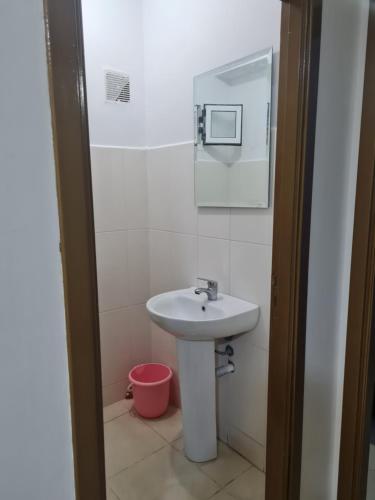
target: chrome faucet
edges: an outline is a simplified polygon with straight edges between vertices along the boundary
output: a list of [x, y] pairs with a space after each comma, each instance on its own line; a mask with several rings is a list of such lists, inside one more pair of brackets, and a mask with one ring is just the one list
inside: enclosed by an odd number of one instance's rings
[[213, 301], [217, 300], [218, 288], [218, 282], [210, 279], [202, 278], [196, 278], [199, 280], [206, 281], [207, 283], [207, 288], [201, 287], [195, 289], [195, 294], [199, 295], [202, 293], [206, 293], [209, 301]]

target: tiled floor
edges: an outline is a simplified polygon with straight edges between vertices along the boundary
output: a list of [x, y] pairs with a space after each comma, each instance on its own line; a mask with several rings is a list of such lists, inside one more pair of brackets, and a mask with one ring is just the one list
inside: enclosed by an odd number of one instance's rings
[[165, 416], [155, 420], [140, 419], [131, 408], [133, 402], [124, 400], [104, 408], [107, 487], [107, 500], [203, 500], [207, 499], [218, 500], [264, 500], [264, 489], [265, 481], [264, 474], [254, 467], [237, 453], [222, 443], [218, 443], [218, 458], [214, 461], [196, 464], [186, 459], [183, 453], [182, 427], [180, 410], [171, 407]]
[[367, 500], [374, 500], [375, 498], [375, 445], [371, 444], [370, 447], [369, 468], [368, 474], [367, 489]]

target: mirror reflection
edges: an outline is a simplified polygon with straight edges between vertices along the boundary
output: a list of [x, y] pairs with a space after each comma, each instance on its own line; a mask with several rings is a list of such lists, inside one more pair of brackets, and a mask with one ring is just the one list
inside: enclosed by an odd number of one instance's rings
[[270, 124], [272, 69], [272, 49], [268, 48], [249, 56], [194, 77], [195, 157], [195, 194], [197, 207], [250, 207], [265, 208], [269, 207], [270, 151]]

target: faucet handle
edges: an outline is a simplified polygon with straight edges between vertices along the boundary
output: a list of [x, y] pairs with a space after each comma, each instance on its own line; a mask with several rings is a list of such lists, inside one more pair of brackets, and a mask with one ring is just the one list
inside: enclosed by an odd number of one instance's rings
[[198, 280], [205, 281], [207, 282], [207, 286], [216, 290], [217, 290], [218, 286], [218, 282], [214, 280], [208, 278], [198, 277], [197, 278]]

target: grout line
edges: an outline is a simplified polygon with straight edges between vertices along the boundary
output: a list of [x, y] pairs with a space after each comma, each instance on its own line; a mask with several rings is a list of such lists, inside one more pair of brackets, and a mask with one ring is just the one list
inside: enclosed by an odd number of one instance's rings
[[[165, 442], [165, 445], [150, 453], [141, 459], [125, 467], [111, 476], [107, 476], [106, 480], [108, 483], [110, 491], [118, 498], [118, 496], [110, 485], [110, 481], [125, 471], [129, 469], [137, 466], [152, 456], [168, 447], [171, 451], [179, 453], [181, 456], [185, 457], [183, 450], [178, 450], [162, 435], [149, 425], [135, 413], [131, 414], [129, 410], [130, 415], [137, 419], [137, 421], [154, 432], [156, 434]], [[226, 489], [235, 481], [241, 478], [244, 474], [248, 473], [251, 469], [256, 467], [246, 459], [245, 459], [248, 464], [247, 468], [232, 479], [228, 481], [225, 485], [222, 485], [209, 475], [202, 469], [202, 464], [191, 462], [189, 461], [196, 469], [198, 471], [210, 480], [218, 489], [208, 498], [210, 499], [214, 498], [219, 493], [223, 491], [229, 496], [234, 498]], [[232, 451], [240, 456], [242, 456], [234, 450]], [[118, 419], [121, 415], [114, 417]]]
[[108, 230], [97, 230], [96, 229], [95, 234], [103, 234], [121, 232], [129, 232], [134, 231], [132, 232], [139, 231], [147, 231], [150, 229], [147, 227], [142, 227], [140, 228], [119, 228]]
[[[120, 384], [120, 383], [122, 384], [123, 382], [124, 386], [130, 385], [129, 384], [129, 382], [127, 378], [124, 379], [120, 379], [114, 382], [108, 383], [110, 384], [102, 385], [102, 392], [109, 387]], [[111, 405], [107, 405], [105, 406], [109, 406]], [[110, 403], [113, 404], [115, 403]], [[104, 407], [103, 408], [104, 410]]]
[[[125, 411], [107, 420], [104, 420], [104, 413], [103, 416], [103, 422], [104, 426], [108, 423], [109, 423], [118, 418], [129, 413], [129, 410], [125, 410]], [[110, 405], [109, 405], [107, 406], [112, 406]]]
[[157, 431], [150, 425], [144, 420], [134, 411], [133, 413], [129, 412], [131, 416], [135, 417], [147, 427], [153, 431], [169, 445], [171, 445], [171, 443], [161, 434]]
[[114, 149], [128, 150], [145, 151], [149, 151], [167, 148], [176, 147], [187, 145], [193, 145], [195, 141], [191, 140], [189, 141], [183, 141], [174, 143], [170, 143], [158, 145], [148, 146], [126, 146], [112, 145], [90, 144], [90, 148]]
[[199, 231], [195, 232], [188, 232], [174, 231], [174, 230], [157, 227], [152, 227], [148, 228], [122, 229], [106, 230], [100, 231], [96, 231], [95, 234], [103, 234], [119, 232], [154, 231], [180, 235], [185, 236], [191, 236], [201, 238], [208, 238], [238, 243], [245, 243], [254, 245], [259, 246], [272, 247], [272, 242], [268, 243], [254, 241], [241, 239], [225, 238], [209, 235], [202, 234]]
[[[109, 485], [108, 488], [110, 492], [115, 498], [116, 500], [120, 500], [120, 498]], [[107, 483], [107, 479], [106, 477], [106, 481]]]
[[129, 469], [138, 465], [150, 457], [156, 454], [167, 447], [166, 445], [163, 445], [146, 456], [135, 462], [125, 467], [111, 476], [109, 476], [105, 479], [109, 480], [113, 479], [125, 471]]
[[[252, 436], [248, 434], [237, 427], [233, 425], [230, 427], [232, 427], [238, 431], [249, 439], [256, 443], [256, 444], [264, 449], [266, 449], [266, 445], [263, 444], [258, 441]], [[264, 472], [247, 459], [246, 457], [241, 454], [242, 453], [236, 452], [261, 472]], [[230, 447], [231, 447], [229, 443], [228, 445]]]
[[147, 146], [146, 145], [145, 150], [149, 151], [167, 148], [177, 147], [187, 145], [194, 145], [194, 141], [192, 140], [188, 141], [185, 141], [173, 143], [161, 144], [162, 145]]
[[100, 234], [115, 233], [122, 232], [126, 232], [129, 230], [125, 228], [116, 228], [118, 229], [109, 230], [95, 231], [96, 236], [97, 235]]
[[[261, 346], [256, 343], [252, 341], [249, 341], [249, 343], [251, 346], [263, 351], [267, 353], [269, 353], [269, 348], [264, 348], [266, 347]], [[260, 444], [259, 442], [258, 444]]]
[[[111, 407], [116, 405], [121, 402], [126, 401], [125, 398], [124, 398], [103, 407], [103, 416], [105, 410], [111, 408]], [[130, 408], [126, 408], [126, 409], [114, 417], [107, 421], [103, 423], [105, 423], [109, 422], [127, 413], [129, 413]], [[111, 383], [110, 385], [112, 385]], [[108, 387], [107, 385], [106, 387]]]
[[213, 239], [237, 243], [243, 243], [248, 244], [265, 247], [272, 247], [272, 243], [263, 243], [246, 240], [232, 239], [228, 238], [224, 238], [212, 236], [207, 236], [203, 234], [193, 233], [185, 233], [171, 230], [167, 229], [155, 228], [151, 228], [148, 230], [153, 231], [162, 232], [181, 235], [186, 236], [191, 236], [201, 238]]
[[[216, 485], [220, 488], [213, 494], [216, 495], [220, 491], [228, 484], [230, 484], [230, 480], [225, 486], [220, 485], [217, 481], [209, 476], [201, 467], [202, 464], [193, 462], [187, 459], [184, 453], [184, 449], [180, 450], [174, 447], [172, 443], [180, 439], [182, 436], [179, 437], [170, 442], [161, 434], [145, 421], [140, 417], [139, 417], [137, 413], [128, 412], [133, 416], [143, 423], [165, 441], [167, 445], [171, 448], [171, 450], [179, 454], [189, 461], [193, 466], [205, 476]], [[249, 462], [249, 470], [253, 466]], [[151, 454], [150, 456], [154, 453]], [[238, 477], [241, 475], [237, 476]]]
[[[150, 425], [147, 421], [147, 419], [142, 419], [136, 412], [130, 414], [134, 416], [137, 418], [149, 428], [157, 434], [169, 445], [176, 451], [180, 451], [181, 450], [176, 450], [172, 445], [172, 443], [178, 440], [182, 437], [184, 437], [182, 435], [178, 437], [171, 442], [170, 442], [160, 433]], [[181, 429], [182, 427], [182, 412], [180, 408], [169, 405], [168, 408], [172, 407], [176, 409], [176, 410], [180, 412], [181, 424]]]
[[146, 146], [135, 146], [111, 145], [107, 144], [101, 145], [103, 144], [98, 144], [90, 143], [90, 148], [112, 149], [131, 150], [137, 150], [142, 151], [146, 150]]
[[125, 310], [146, 305], [146, 302], [140, 302], [142, 303], [131, 304], [118, 307], [100, 310], [99, 311], [99, 315], [101, 314], [113, 312], [118, 311]]
[[[159, 448], [153, 451], [144, 457], [137, 461], [125, 467], [111, 476], [109, 476], [105, 479], [112, 479], [126, 470], [130, 468], [139, 464], [150, 457], [169, 446], [171, 447], [170, 443], [167, 442], [165, 438], [155, 431], [150, 426], [146, 425], [136, 413], [132, 413], [129, 409], [128, 413], [130, 416], [137, 419], [138, 423], [143, 424], [146, 428], [151, 429], [154, 433], [158, 435], [158, 437], [161, 437], [165, 444]], [[118, 418], [120, 417], [115, 417]]]
[[[250, 467], [249, 468], [242, 472], [236, 477], [230, 481], [223, 487], [223, 491], [231, 497], [234, 498], [236, 498], [227, 491], [227, 488], [233, 484], [234, 482], [238, 480], [243, 476], [248, 473], [251, 469], [256, 468], [253, 464], [249, 463], [250, 465]], [[261, 471], [263, 474], [265, 473]], [[257, 470], [259, 470], [258, 468]]]
[[189, 236], [198, 237], [198, 232], [189, 232], [191, 233], [185, 232], [181, 232], [168, 229], [155, 227], [151, 227], [150, 229], [149, 227], [149, 231], [162, 232], [173, 234], [181, 235], [185, 236]]
[[218, 493], [225, 492], [229, 497], [234, 498], [227, 490], [228, 487], [237, 480], [241, 478], [244, 474], [248, 473], [254, 467], [253, 465], [249, 463], [249, 467], [245, 470], [229, 481], [224, 485], [221, 485], [216, 481], [209, 476], [202, 470], [200, 471], [207, 477], [212, 481], [219, 486], [220, 489], [217, 491], [211, 496], [210, 496], [208, 500], [213, 499]]

